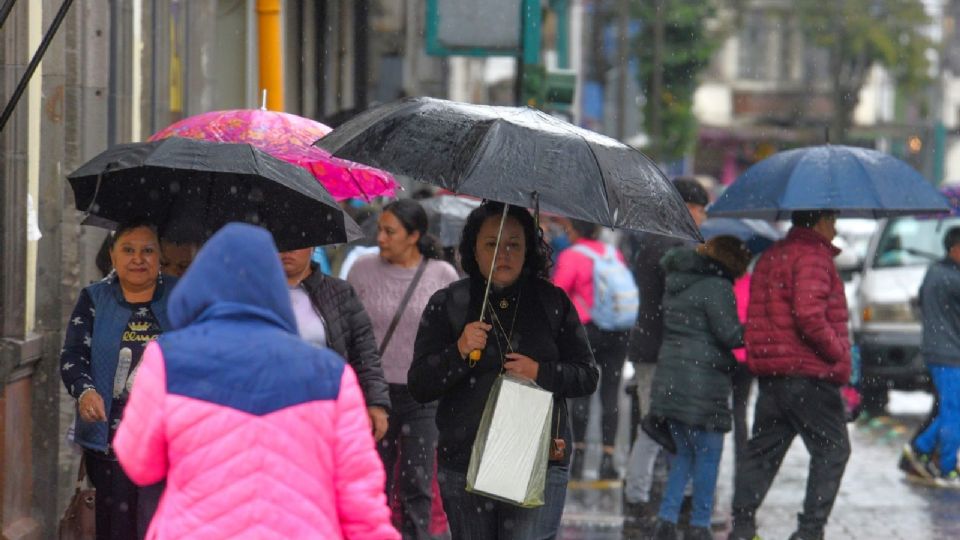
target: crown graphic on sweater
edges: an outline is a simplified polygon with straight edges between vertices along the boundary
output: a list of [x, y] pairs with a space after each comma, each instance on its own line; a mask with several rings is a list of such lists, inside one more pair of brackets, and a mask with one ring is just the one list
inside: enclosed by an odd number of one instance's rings
[[144, 332], [150, 329], [150, 322], [133, 322], [128, 325], [128, 330], [136, 332]]

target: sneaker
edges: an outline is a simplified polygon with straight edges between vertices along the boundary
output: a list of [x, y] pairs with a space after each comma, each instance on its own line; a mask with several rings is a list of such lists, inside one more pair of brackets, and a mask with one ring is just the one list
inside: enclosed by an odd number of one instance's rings
[[790, 536], [788, 540], [823, 540], [824, 536], [823, 534], [815, 535], [811, 535], [797, 531]]
[[730, 534], [727, 540], [760, 540], [760, 537], [756, 534], [756, 530], [754, 526], [750, 526], [738, 525], [736, 521], [734, 521], [734, 525]]
[[713, 540], [714, 537], [712, 532], [709, 528], [703, 527], [691, 527], [684, 533], [684, 540]]
[[653, 540], [677, 540], [677, 527], [674, 523], [660, 519], [658, 519], [654, 531]]
[[620, 477], [618, 472], [614, 464], [614, 455], [604, 452], [601, 459], [598, 476], [599, 480], [618, 480]]
[[946, 475], [938, 477], [936, 480], [936, 486], [953, 489], [960, 489], [960, 470], [954, 469]]
[[934, 479], [940, 477], [939, 470], [931, 455], [917, 451], [910, 442], [904, 445], [901, 460], [901, 469], [905, 470], [908, 474], [913, 474], [922, 478], [929, 479]]

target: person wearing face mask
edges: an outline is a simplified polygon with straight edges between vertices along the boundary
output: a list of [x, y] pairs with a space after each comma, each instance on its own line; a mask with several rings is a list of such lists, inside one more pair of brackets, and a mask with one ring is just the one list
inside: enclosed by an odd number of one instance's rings
[[[439, 431], [438, 477], [454, 540], [539, 539], [557, 536], [569, 477], [571, 438], [566, 399], [587, 396], [596, 390], [599, 375], [584, 328], [568, 295], [548, 281], [549, 252], [528, 210], [511, 206], [503, 226], [499, 249], [495, 252], [503, 208], [501, 203], [484, 203], [470, 214], [463, 229], [459, 250], [462, 265], [468, 277], [434, 294], [422, 315], [408, 377], [410, 395], [422, 404], [439, 400], [436, 423]], [[504, 371], [514, 376], [531, 380], [554, 395], [550, 425], [556, 448], [566, 448], [561, 457], [554, 453], [548, 467], [543, 506], [528, 509], [466, 491], [466, 476], [472, 448], [489, 393], [495, 381]], [[488, 278], [491, 286], [485, 320], [479, 320]], [[469, 355], [475, 350], [482, 351], [478, 361]]]
[[387, 204], [379, 217], [377, 239], [379, 253], [358, 257], [346, 280], [353, 286], [371, 321], [378, 345], [383, 371], [389, 387], [389, 397], [392, 408], [386, 434], [377, 446], [387, 472], [387, 494], [392, 495], [397, 482], [399, 502], [402, 509], [401, 532], [405, 538], [430, 539], [432, 495], [431, 482], [433, 476], [437, 436], [435, 421], [436, 403], [421, 404], [414, 401], [408, 389], [407, 372], [413, 358], [413, 342], [423, 310], [432, 294], [457, 279], [457, 272], [450, 264], [437, 259], [440, 250], [427, 232], [428, 224], [427, 213], [417, 201], [404, 199]]
[[169, 329], [167, 301], [177, 278], [160, 274], [160, 246], [154, 225], [146, 220], [136, 219], [120, 225], [111, 238], [109, 253], [114, 270], [106, 278], [83, 289], [68, 323], [60, 360], [62, 381], [68, 391], [77, 401], [77, 417], [75, 427], [75, 440], [84, 450], [84, 466], [96, 490], [96, 528], [98, 540], [128, 540], [142, 537], [159, 495], [158, 487], [137, 488], [119, 466], [111, 444], [123, 414], [131, 381], [147, 343]]

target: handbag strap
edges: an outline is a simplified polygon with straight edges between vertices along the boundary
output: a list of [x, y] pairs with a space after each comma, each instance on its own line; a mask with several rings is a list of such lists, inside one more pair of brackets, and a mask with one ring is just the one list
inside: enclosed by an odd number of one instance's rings
[[84, 481], [87, 477], [86, 468], [86, 462], [87, 458], [85, 454], [80, 457], [81, 458], [78, 470], [76, 489], [79, 491], [83, 489]]
[[379, 348], [379, 354], [382, 356], [391, 338], [414, 291], [427, 265], [428, 259], [424, 256], [398, 307]]

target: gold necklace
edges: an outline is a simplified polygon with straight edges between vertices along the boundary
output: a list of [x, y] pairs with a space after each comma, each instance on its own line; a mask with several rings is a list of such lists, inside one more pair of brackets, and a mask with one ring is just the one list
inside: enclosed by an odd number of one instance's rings
[[[521, 290], [518, 293], [514, 311], [511, 320], [509, 333], [505, 330], [495, 310], [494, 311], [490, 305], [490, 311], [493, 323], [494, 323], [506, 340], [506, 348], [508, 353], [513, 353], [514, 352], [512, 345], [512, 337], [519, 311]], [[501, 368], [503, 365], [505, 356], [500, 345], [500, 339], [498, 335], [495, 335], [497, 346], [501, 354]]]

